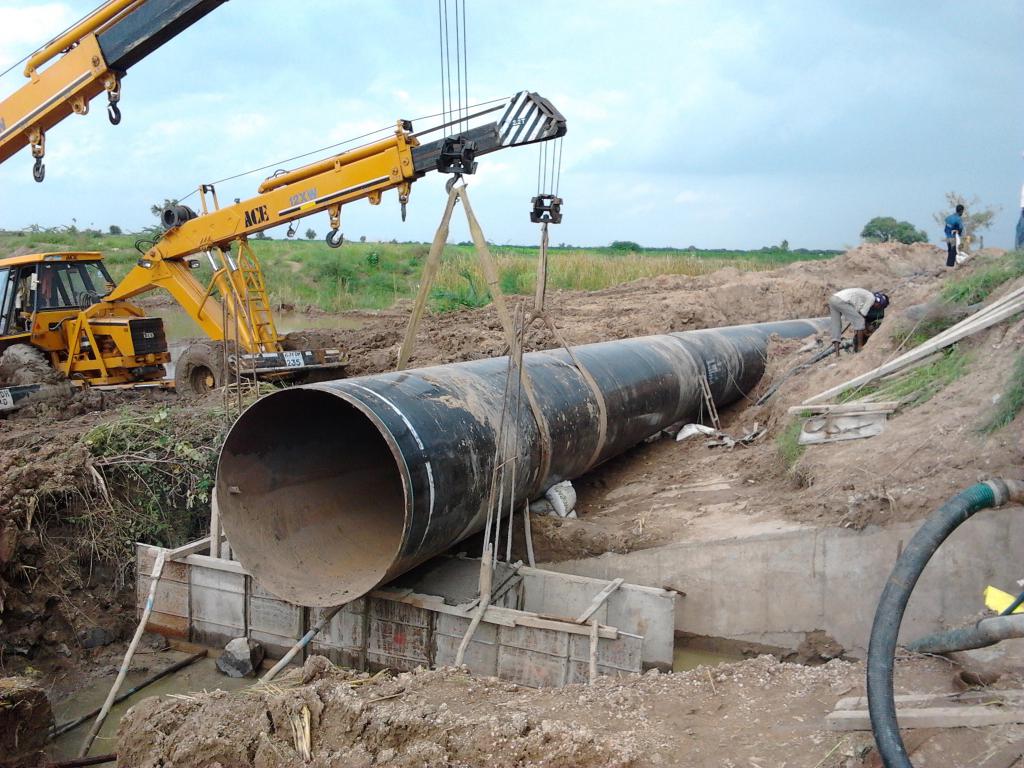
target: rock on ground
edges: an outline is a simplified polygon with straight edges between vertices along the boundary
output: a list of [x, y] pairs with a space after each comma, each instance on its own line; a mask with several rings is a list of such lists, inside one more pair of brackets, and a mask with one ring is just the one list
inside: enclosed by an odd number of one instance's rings
[[256, 641], [244, 637], [240, 637], [232, 640], [226, 645], [224, 651], [216, 661], [216, 665], [219, 670], [230, 677], [238, 677], [255, 676], [257, 670], [264, 657], [265, 653], [263, 646]]

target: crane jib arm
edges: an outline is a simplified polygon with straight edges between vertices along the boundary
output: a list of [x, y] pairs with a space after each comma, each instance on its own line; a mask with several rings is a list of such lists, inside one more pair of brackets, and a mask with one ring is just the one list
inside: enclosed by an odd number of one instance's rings
[[108, 68], [123, 72], [212, 11], [227, 0], [149, 0], [114, 23], [96, 36]]
[[476, 167], [475, 158], [503, 148], [541, 142], [561, 137], [566, 134], [566, 121], [563, 115], [545, 98], [534, 92], [520, 91], [502, 109], [499, 120], [416, 147], [412, 150], [413, 164], [418, 176], [437, 169], [443, 173], [473, 173]]

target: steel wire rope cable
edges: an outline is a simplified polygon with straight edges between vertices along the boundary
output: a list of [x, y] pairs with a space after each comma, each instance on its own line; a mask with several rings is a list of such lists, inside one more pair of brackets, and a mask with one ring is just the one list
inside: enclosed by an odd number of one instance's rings
[[[287, 163], [302, 159], [376, 135], [394, 130], [394, 125], [388, 125], [348, 139], [293, 156], [275, 161], [256, 167], [210, 182], [209, 185], [216, 185], [272, 168], [278, 168]], [[478, 113], [467, 114], [467, 120], [498, 108], [491, 105], [508, 103], [508, 96], [484, 101], [466, 106], [467, 111], [485, 107], [491, 108]], [[440, 117], [444, 120], [447, 113], [443, 111], [412, 118], [411, 122], [415, 122]], [[180, 203], [197, 193], [198, 189], [194, 189], [187, 194], [175, 199]], [[352, 150], [360, 149], [375, 143], [371, 141], [354, 146]], [[435, 127], [416, 133], [417, 136], [439, 129]]]

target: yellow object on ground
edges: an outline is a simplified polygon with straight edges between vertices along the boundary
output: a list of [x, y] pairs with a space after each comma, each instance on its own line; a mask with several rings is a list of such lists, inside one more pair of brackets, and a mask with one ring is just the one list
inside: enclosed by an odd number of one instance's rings
[[[984, 600], [986, 607], [1000, 614], [1010, 606], [1016, 597], [993, 586], [988, 586], [984, 591]], [[1024, 605], [1022, 605], [1013, 611], [1014, 614], [1024, 613]]]

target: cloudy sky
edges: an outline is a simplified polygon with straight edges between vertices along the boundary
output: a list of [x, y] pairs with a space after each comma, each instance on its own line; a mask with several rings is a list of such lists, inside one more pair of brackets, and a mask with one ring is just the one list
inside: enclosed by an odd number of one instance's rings
[[[1019, 0], [989, 0], [984, 3], [799, 0], [780, 2], [562, 0], [556, 3], [507, 3], [467, 0], [470, 101], [481, 101], [528, 88], [549, 97], [568, 119], [560, 193], [565, 199], [565, 222], [553, 230], [552, 241], [584, 245], [628, 238], [649, 246], [752, 247], [788, 240], [793, 247], [838, 247], [854, 244], [865, 221], [878, 214], [910, 220], [936, 240], [942, 234], [930, 218], [950, 189], [1002, 207], [987, 244], [1010, 245], [1024, 179], [1024, 58], [1021, 54], [1024, 6]], [[150, 203], [189, 192], [201, 182], [217, 180], [407, 119], [435, 113], [442, 107], [436, 0], [303, 0], [232, 0], [132, 69], [123, 82], [122, 125], [110, 127], [100, 99], [89, 116], [69, 118], [47, 136], [47, 179], [42, 185], [32, 182], [27, 148], [0, 168], [0, 228], [61, 224], [136, 227], [152, 223]], [[489, 238], [500, 243], [530, 243], [538, 238], [527, 211], [536, 186], [537, 148], [527, 147], [487, 156], [472, 187], [476, 211]], [[408, 220], [401, 224], [394, 192], [376, 209], [362, 201], [345, 208], [342, 225], [347, 237], [430, 239], [444, 203], [443, 179], [429, 177], [414, 185]], [[0, 2], [0, 71], [85, 13], [97, 2]], [[263, 173], [220, 184], [220, 199], [253, 196]], [[0, 80], [0, 96], [16, 90], [24, 80], [18, 67]], [[301, 224], [325, 232], [326, 213]]]

